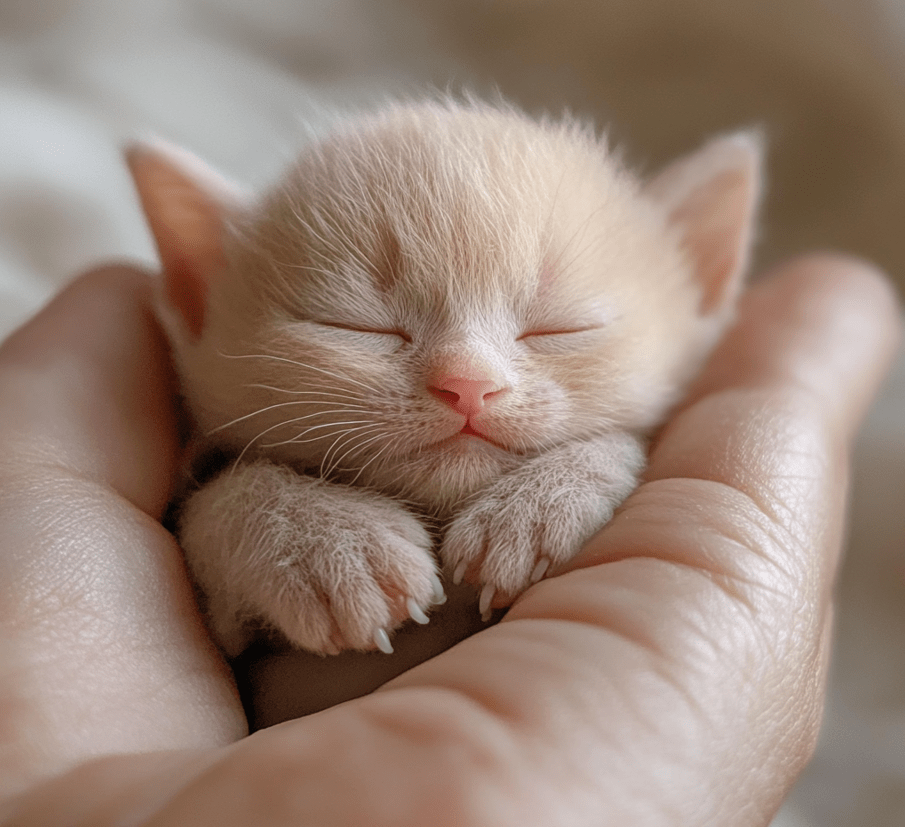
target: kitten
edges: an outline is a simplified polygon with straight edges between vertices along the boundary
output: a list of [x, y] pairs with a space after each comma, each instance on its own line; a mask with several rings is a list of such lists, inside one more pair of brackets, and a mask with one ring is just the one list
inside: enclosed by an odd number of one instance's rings
[[133, 146], [127, 158], [163, 264], [161, 311], [197, 434], [198, 453], [223, 452], [231, 459], [223, 471], [186, 497], [178, 534], [218, 641], [232, 656], [245, 648], [256, 625], [275, 628], [297, 646], [322, 655], [348, 649], [392, 651], [389, 634], [409, 617], [422, 624], [443, 596], [437, 559], [453, 581], [477, 586], [481, 613], [503, 606], [573, 556], [635, 486], [645, 461], [643, 435], [662, 420], [732, 317], [750, 247], [760, 179], [760, 146], [746, 133], [717, 139], [643, 184], [588, 129], [569, 119], [536, 121], [505, 107], [445, 101], [396, 106], [337, 126], [332, 134], [308, 147], [280, 182], [260, 198], [249, 198], [182, 151], [156, 145]]

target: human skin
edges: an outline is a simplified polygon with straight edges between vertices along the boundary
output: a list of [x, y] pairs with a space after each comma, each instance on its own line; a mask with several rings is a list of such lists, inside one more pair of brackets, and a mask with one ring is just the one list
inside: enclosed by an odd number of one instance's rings
[[246, 723], [232, 680], [199, 620], [175, 541], [158, 523], [173, 486], [179, 456], [178, 421], [166, 348], [148, 307], [148, 277], [129, 268], [109, 267], [80, 278], [0, 350], [0, 824], [31, 825], [306, 825], [480, 827], [583, 825], [766, 825], [813, 749], [822, 707], [832, 618], [832, 587], [840, 553], [851, 440], [895, 349], [900, 321], [892, 289], [867, 264], [824, 254], [790, 262], [759, 282], [743, 299], [738, 324], [720, 347], [686, 403], [654, 441], [645, 481], [564, 573], [531, 587], [501, 621], [359, 700], [246, 736]]

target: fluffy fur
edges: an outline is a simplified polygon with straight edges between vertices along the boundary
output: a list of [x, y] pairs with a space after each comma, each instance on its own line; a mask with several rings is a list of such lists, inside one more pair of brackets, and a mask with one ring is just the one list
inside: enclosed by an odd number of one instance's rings
[[[431, 102], [397, 106], [338, 126], [332, 134], [307, 148], [281, 181], [260, 199], [247, 199], [183, 153], [159, 146], [134, 146], [128, 159], [163, 261], [163, 311], [202, 453], [214, 448], [232, 458], [226, 469], [187, 498], [182, 511], [179, 537], [203, 593], [215, 635], [231, 654], [242, 650], [255, 623], [277, 628], [297, 646], [322, 653], [390, 646], [388, 633], [410, 616], [421, 623], [442, 597], [436, 555], [448, 575], [479, 587], [482, 612], [507, 604], [532, 583], [569, 559], [634, 487], [644, 462], [643, 434], [663, 418], [731, 318], [748, 254], [759, 181], [759, 146], [747, 134], [718, 139], [645, 183], [626, 170], [592, 131], [570, 120], [537, 122], [513, 110], [476, 103]], [[437, 543], [427, 528], [442, 529]]]

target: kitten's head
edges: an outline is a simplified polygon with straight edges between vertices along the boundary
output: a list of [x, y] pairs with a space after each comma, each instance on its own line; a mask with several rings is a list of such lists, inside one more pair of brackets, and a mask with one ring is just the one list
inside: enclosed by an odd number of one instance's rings
[[717, 139], [644, 184], [625, 170], [589, 131], [570, 121], [537, 123], [516, 112], [477, 104], [429, 103], [396, 107], [338, 128], [330, 137], [308, 148], [279, 184], [258, 200], [247, 200], [182, 152], [153, 145], [132, 148], [128, 158], [162, 259], [164, 316], [191, 409], [203, 434], [239, 455], [267, 457], [385, 490], [442, 512], [519, 462], [556, 444], [614, 430], [642, 431], [660, 421], [732, 316], [748, 253], [760, 177], [758, 144], [746, 135]]

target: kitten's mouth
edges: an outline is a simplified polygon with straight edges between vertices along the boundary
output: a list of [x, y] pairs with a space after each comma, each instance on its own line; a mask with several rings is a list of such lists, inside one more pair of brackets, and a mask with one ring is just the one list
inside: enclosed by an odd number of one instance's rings
[[479, 431], [472, 427], [470, 422], [466, 421], [466, 423], [460, 431], [449, 437], [443, 439], [433, 444], [436, 446], [442, 446], [451, 445], [469, 438], [480, 440], [499, 450], [509, 453], [509, 449], [504, 445], [494, 440], [486, 434]]

